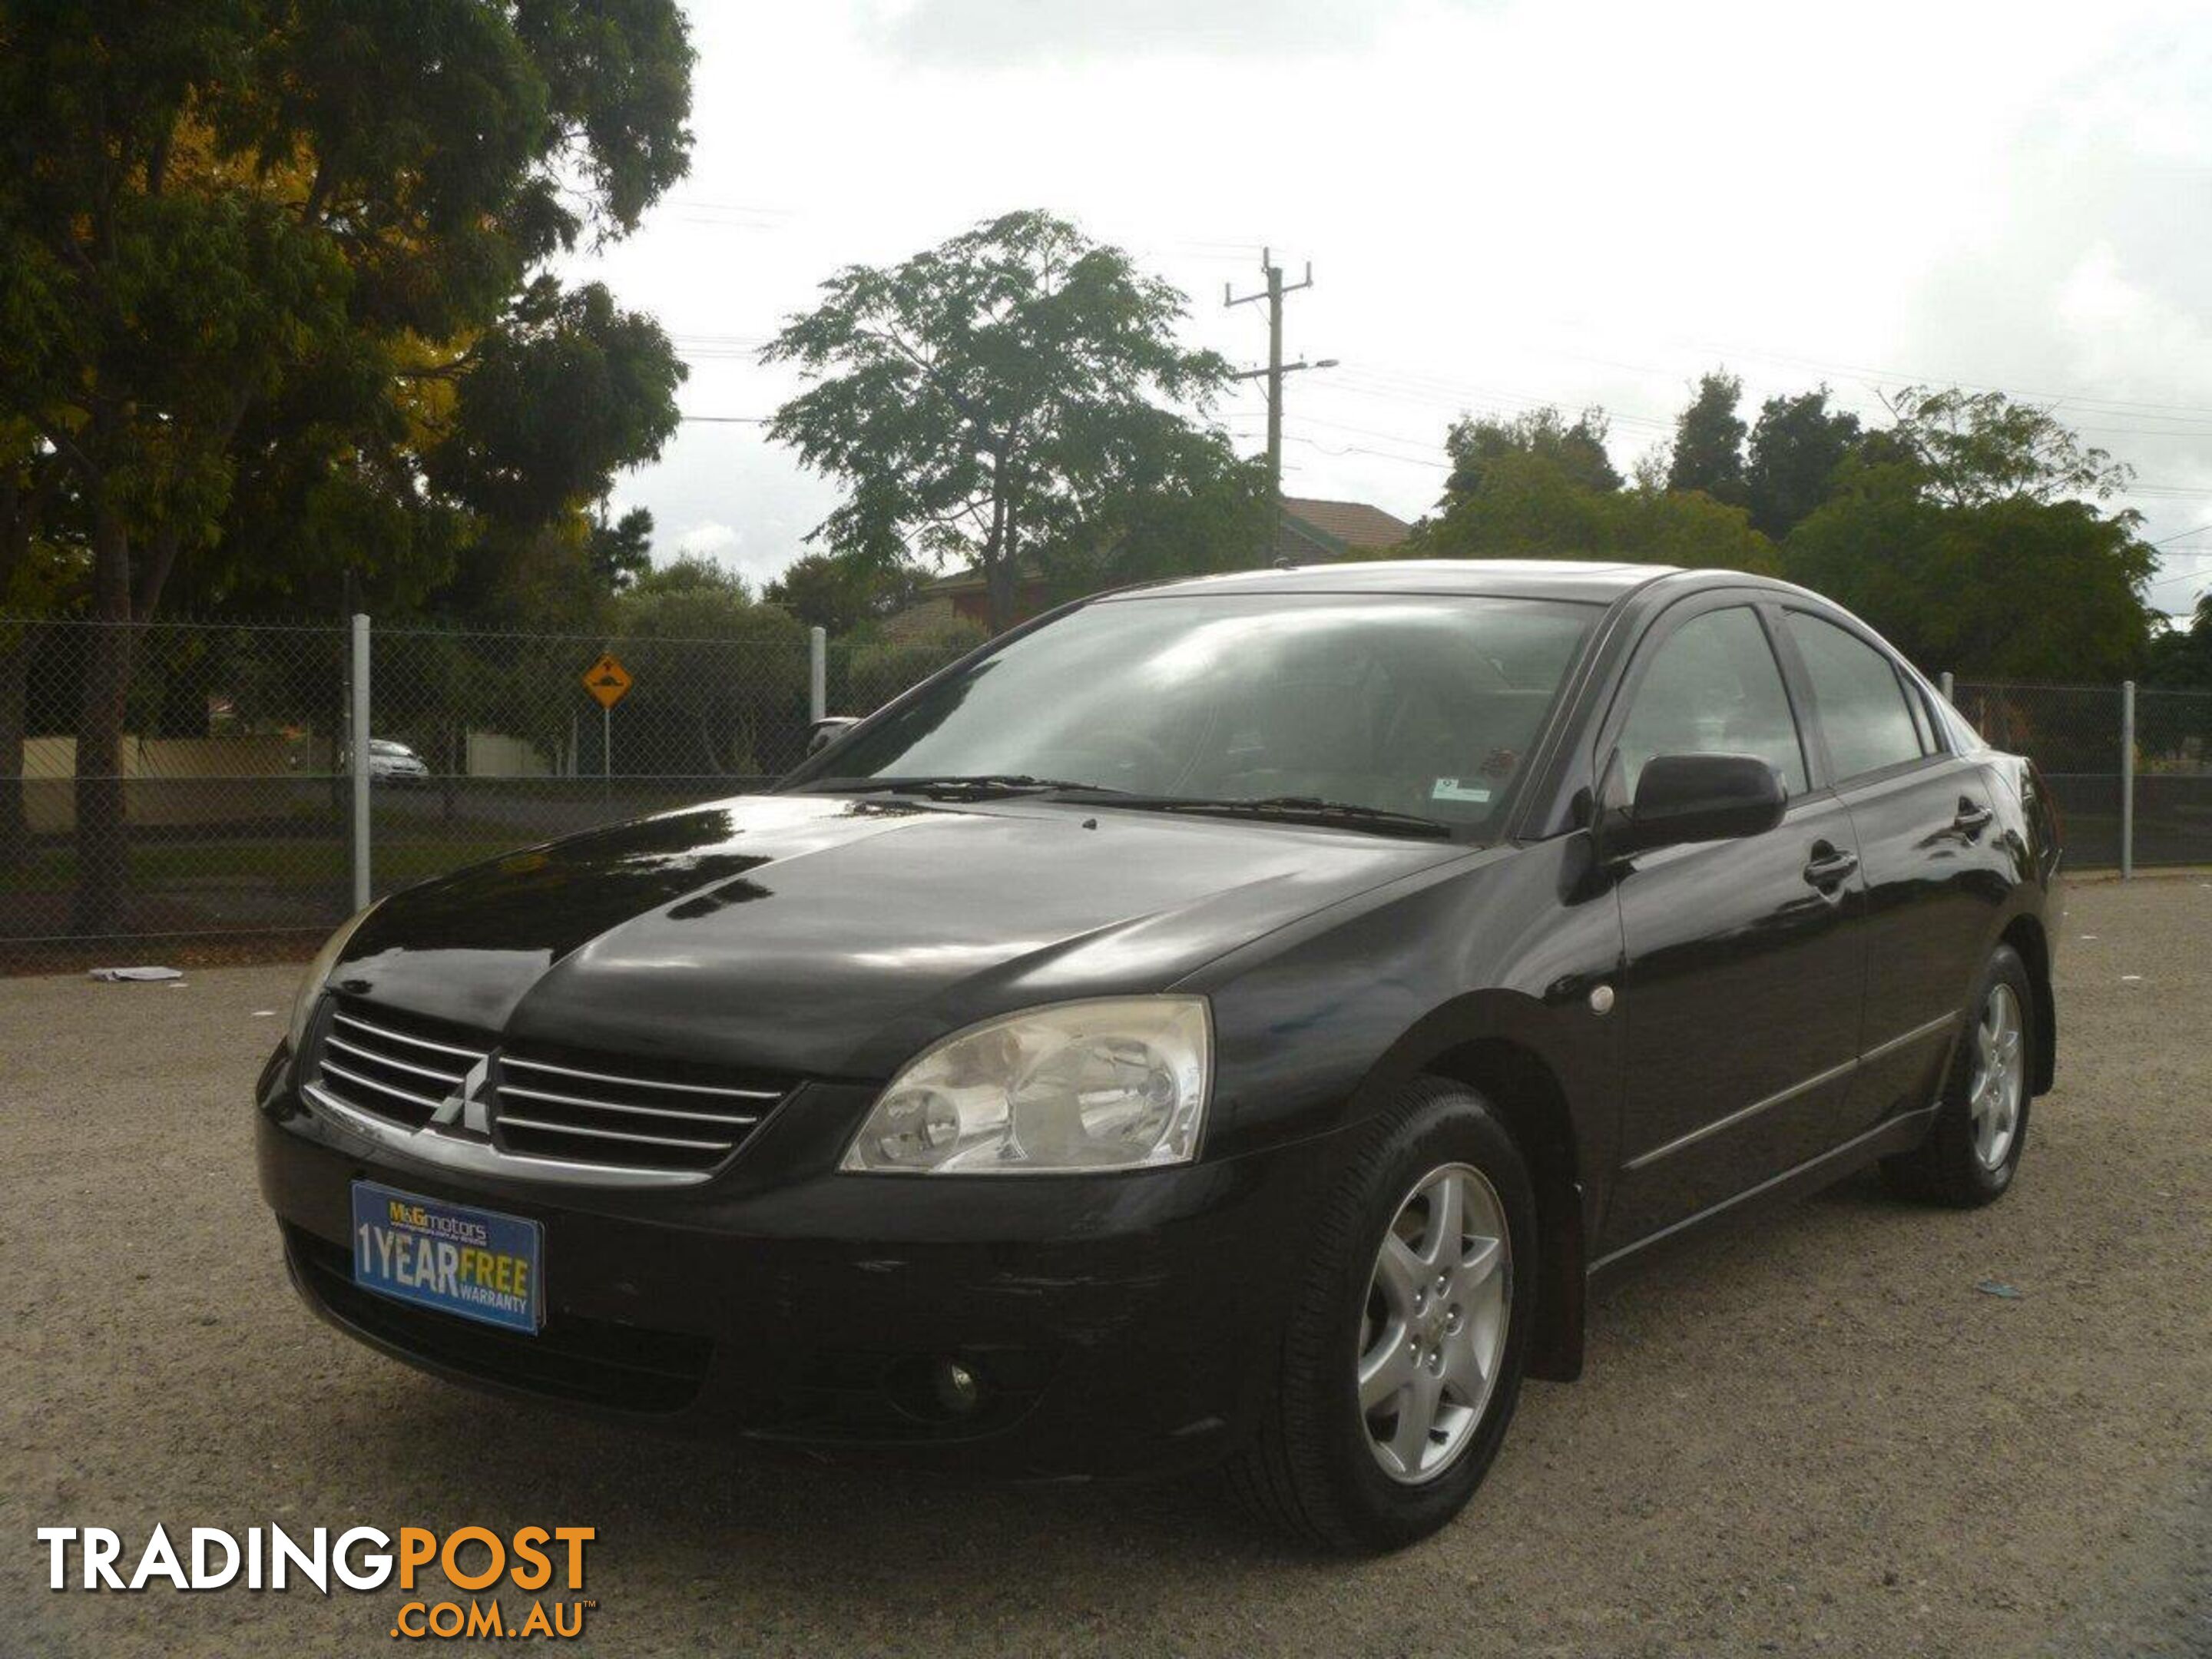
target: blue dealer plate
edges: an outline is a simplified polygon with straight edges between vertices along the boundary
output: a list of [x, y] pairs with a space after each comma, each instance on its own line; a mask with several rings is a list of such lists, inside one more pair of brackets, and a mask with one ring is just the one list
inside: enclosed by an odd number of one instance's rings
[[370, 1182], [355, 1182], [351, 1188], [353, 1280], [360, 1287], [401, 1301], [533, 1335], [542, 1325], [542, 1228], [538, 1222], [398, 1191]]

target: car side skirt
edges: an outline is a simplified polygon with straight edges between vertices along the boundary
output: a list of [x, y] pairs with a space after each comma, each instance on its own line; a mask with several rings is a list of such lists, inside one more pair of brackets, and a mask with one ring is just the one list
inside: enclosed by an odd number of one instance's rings
[[1585, 1274], [1591, 1294], [1616, 1282], [1657, 1247], [1680, 1239], [1711, 1223], [1757, 1203], [1778, 1203], [1811, 1194], [1832, 1184], [1880, 1158], [1917, 1147], [1929, 1132], [1938, 1107], [1934, 1104], [1893, 1117], [1841, 1145], [1591, 1262]]

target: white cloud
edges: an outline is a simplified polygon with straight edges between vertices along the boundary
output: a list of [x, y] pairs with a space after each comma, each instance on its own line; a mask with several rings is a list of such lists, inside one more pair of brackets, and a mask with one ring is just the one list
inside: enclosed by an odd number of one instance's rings
[[662, 534], [656, 525], [655, 550], [662, 564], [676, 557], [702, 558], [746, 579], [757, 591], [787, 567], [798, 550], [786, 542], [763, 543], [742, 528], [712, 519], [689, 522], [671, 536]]
[[739, 532], [727, 525], [714, 521], [706, 521], [691, 525], [675, 538], [675, 550], [680, 556], [707, 559], [720, 563], [737, 550], [742, 539]]
[[891, 0], [862, 9], [879, 47], [904, 58], [936, 66], [968, 67], [1152, 57], [1176, 51], [1212, 56], [1275, 58], [1358, 49], [1370, 44], [1402, 15], [1416, 9], [1408, 0]]

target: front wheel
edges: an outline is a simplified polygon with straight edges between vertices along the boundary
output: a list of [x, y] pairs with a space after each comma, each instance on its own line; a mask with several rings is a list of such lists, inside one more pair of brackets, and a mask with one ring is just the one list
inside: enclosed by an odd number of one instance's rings
[[1371, 1551], [1400, 1547], [1441, 1528], [1466, 1504], [1498, 1449], [1517, 1398], [1534, 1306], [1536, 1231], [1534, 1190], [1517, 1145], [1479, 1094], [1439, 1079], [1410, 1084], [1345, 1178], [1319, 1226], [1306, 1285], [1284, 1337], [1274, 1386], [1255, 1439], [1232, 1467], [1232, 1480], [1250, 1506], [1273, 1523], [1334, 1550]]
[[2026, 966], [2010, 945], [1999, 945], [1984, 969], [1929, 1136], [1918, 1148], [1883, 1160], [1882, 1172], [1894, 1191], [1955, 1207], [1975, 1207], [1992, 1202], [2009, 1188], [2025, 1149], [2028, 1123], [2034, 999]]

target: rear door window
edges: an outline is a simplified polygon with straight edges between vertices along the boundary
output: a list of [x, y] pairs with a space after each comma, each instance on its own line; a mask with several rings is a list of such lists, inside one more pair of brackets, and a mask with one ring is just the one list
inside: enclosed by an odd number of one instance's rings
[[1886, 655], [1842, 627], [1803, 612], [1789, 611], [1784, 623], [1804, 663], [1820, 726], [1838, 783], [1921, 757], [1926, 752], [1920, 724], [1915, 720], [1898, 672]]

